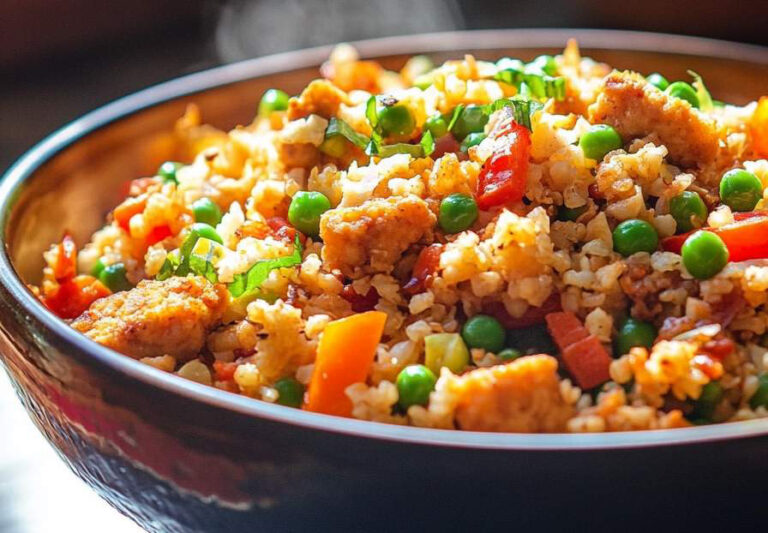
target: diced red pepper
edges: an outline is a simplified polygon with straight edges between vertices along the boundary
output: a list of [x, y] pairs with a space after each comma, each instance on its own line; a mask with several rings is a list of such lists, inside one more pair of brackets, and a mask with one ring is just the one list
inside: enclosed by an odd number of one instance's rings
[[[722, 239], [729, 251], [729, 261], [736, 262], [757, 259], [768, 258], [768, 218], [762, 211], [758, 214], [750, 216], [745, 213], [739, 215], [741, 220], [718, 228], [703, 228], [718, 235]], [[680, 254], [683, 244], [691, 233], [686, 233], [669, 237], [662, 240], [662, 246], [664, 250]]]
[[350, 303], [353, 311], [357, 313], [360, 313], [373, 310], [379, 301], [379, 296], [376, 290], [371, 286], [365, 295], [358, 294], [354, 289], [351, 284], [350, 284], [343, 287], [341, 294], [342, 297]]
[[497, 319], [505, 329], [519, 329], [526, 328], [544, 323], [546, 315], [561, 310], [560, 295], [554, 291], [547, 300], [544, 301], [540, 307], [529, 307], [521, 317], [513, 317], [507, 311], [503, 303], [499, 301], [489, 302], [483, 306], [483, 312]]
[[143, 212], [146, 207], [146, 197], [139, 197], [137, 198], [129, 198], [115, 208], [113, 212], [113, 217], [117, 224], [128, 233], [130, 233], [130, 219], [134, 216]]
[[61, 242], [54, 247], [55, 257], [49, 266], [52, 268], [54, 278], [60, 282], [68, 280], [72, 278], [76, 275], [77, 261], [77, 248], [75, 242], [69, 234], [65, 234]]
[[477, 199], [478, 207], [484, 210], [511, 202], [520, 201], [524, 194], [526, 185], [531, 143], [530, 133], [528, 129], [508, 118], [508, 123], [502, 125], [499, 129], [497, 135], [499, 146], [483, 165], [478, 180]]
[[42, 297], [43, 303], [60, 318], [75, 319], [88, 309], [93, 302], [111, 294], [110, 290], [94, 277], [87, 275], [80, 275], [62, 282], [54, 289]]
[[561, 356], [566, 369], [578, 386], [585, 390], [592, 389], [610, 380], [609, 368], [612, 360], [599, 339], [594, 335], [589, 335], [561, 350]]
[[413, 295], [423, 292], [431, 285], [432, 279], [438, 269], [440, 256], [444, 246], [440, 244], [433, 244], [422, 249], [412, 270], [412, 276], [408, 282], [403, 286], [403, 290], [406, 294]]
[[236, 362], [232, 362], [214, 361], [213, 364], [214, 375], [216, 381], [229, 381], [234, 379], [234, 375], [240, 363]]
[[162, 225], [153, 228], [149, 233], [145, 239], [147, 246], [153, 245], [159, 242], [172, 235], [171, 228], [167, 225]]
[[700, 347], [701, 351], [709, 355], [713, 358], [721, 361], [735, 350], [735, 344], [733, 340], [726, 337], [718, 339], [713, 339], [705, 343]]
[[587, 337], [589, 333], [577, 316], [573, 313], [569, 312], [557, 312], [548, 314], [545, 318], [549, 332], [558, 348], [562, 351], [570, 345], [582, 340]]
[[297, 234], [299, 235], [299, 239], [302, 244], [304, 244], [306, 240], [306, 236], [299, 232], [283, 217], [276, 216], [267, 219], [266, 223], [272, 230], [273, 236], [277, 239], [286, 240], [292, 243], [294, 242]]
[[548, 313], [546, 320], [549, 332], [560, 351], [563, 364], [578, 386], [584, 389], [591, 389], [605, 382], [610, 379], [609, 369], [612, 359], [600, 341], [595, 335], [591, 335], [576, 315], [570, 312]]

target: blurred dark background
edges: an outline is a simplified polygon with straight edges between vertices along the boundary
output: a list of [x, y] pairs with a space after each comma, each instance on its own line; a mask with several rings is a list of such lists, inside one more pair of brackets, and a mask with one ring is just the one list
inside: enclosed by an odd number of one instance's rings
[[729, 5], [721, 0], [645, 0], [641, 2], [609, 2], [596, 0], [343, 0], [11, 0], [0, 1], [0, 131], [0, 170], [48, 132], [86, 111], [115, 98], [151, 84], [214, 65], [278, 51], [342, 41], [399, 34], [460, 29], [522, 27], [582, 27], [627, 29], [687, 34], [768, 45], [768, 32], [765, 25], [768, 1], [744, 0]]

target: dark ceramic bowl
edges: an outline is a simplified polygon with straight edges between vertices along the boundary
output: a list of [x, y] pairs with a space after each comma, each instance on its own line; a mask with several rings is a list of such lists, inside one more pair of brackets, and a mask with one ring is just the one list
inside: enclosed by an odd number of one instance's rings
[[[338, 529], [371, 530], [498, 528], [509, 526], [543, 529], [559, 525], [578, 529], [707, 523], [754, 517], [752, 505], [764, 498], [768, 474], [768, 420], [664, 431], [591, 435], [535, 435], [456, 432], [401, 427], [323, 416], [249, 399], [168, 375], [89, 341], [43, 308], [24, 285], [40, 280], [41, 252], [67, 228], [81, 244], [100, 224], [105, 213], [119, 201], [120, 184], [133, 177], [151, 174], [162, 160], [175, 158], [168, 133], [188, 102], [198, 103], [206, 121], [225, 128], [250, 121], [261, 92], [272, 85], [296, 93], [312, 77], [331, 49], [321, 48], [255, 59], [202, 72], [153, 87], [92, 112], [43, 140], [11, 168], [0, 185], [0, 276], [0, 353], [20, 399], [36, 424], [76, 474], [119, 510], [147, 529], [169, 531]], [[379, 58], [390, 68], [398, 68], [409, 54], [429, 53], [439, 60], [467, 51], [488, 59], [504, 55], [526, 58], [559, 50], [570, 36], [579, 38], [585, 53], [621, 68], [661, 72], [673, 79], [684, 78], [687, 68], [701, 73], [718, 99], [741, 103], [760, 96], [768, 79], [768, 52], [760, 48], [706, 40], [660, 35], [596, 31], [514, 30], [401, 37], [358, 43], [362, 56]]]

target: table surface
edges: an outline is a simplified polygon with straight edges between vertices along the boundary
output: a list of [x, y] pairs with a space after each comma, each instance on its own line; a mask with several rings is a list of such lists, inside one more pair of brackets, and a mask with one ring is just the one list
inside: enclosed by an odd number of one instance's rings
[[22, 407], [16, 396], [4, 371], [0, 371], [0, 425], [3, 429], [3, 435], [0, 439], [0, 533], [35, 533], [51, 531], [77, 531], [81, 533], [136, 533], [142, 531], [139, 527], [113, 509], [72, 472], [44, 439]]

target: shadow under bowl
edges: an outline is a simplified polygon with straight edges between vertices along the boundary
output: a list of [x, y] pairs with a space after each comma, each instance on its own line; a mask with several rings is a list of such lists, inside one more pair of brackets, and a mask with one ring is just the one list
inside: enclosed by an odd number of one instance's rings
[[[261, 93], [271, 86], [296, 94], [316, 73], [331, 48], [326, 47], [260, 58], [217, 68], [155, 86], [94, 111], [51, 135], [15, 163], [0, 184], [0, 353], [26, 411], [74, 472], [119, 510], [148, 530], [171, 531], [339, 529], [370, 530], [532, 528], [659, 525], [730, 524], [733, 517], [754, 517], [768, 477], [768, 419], [676, 430], [590, 435], [531, 435], [454, 432], [393, 426], [329, 417], [252, 400], [177, 378], [99, 346], [67, 327], [38, 303], [24, 285], [39, 281], [43, 251], [67, 230], [82, 244], [102, 223], [104, 215], [118, 203], [122, 184], [134, 177], [153, 174], [160, 162], [180, 157], [169, 133], [189, 102], [200, 106], [204, 120], [223, 129], [250, 121]], [[760, 96], [768, 76], [768, 53], [763, 48], [676, 36], [593, 30], [504, 30], [397, 37], [357, 43], [362, 56], [380, 59], [387, 68], [399, 68], [410, 55], [426, 52], [438, 61], [469, 52], [480, 58], [519, 57], [526, 59], [560, 50], [570, 36], [579, 39], [585, 54], [620, 68], [661, 72], [670, 79], [685, 79], [688, 68], [701, 74], [716, 98], [740, 104]]]

